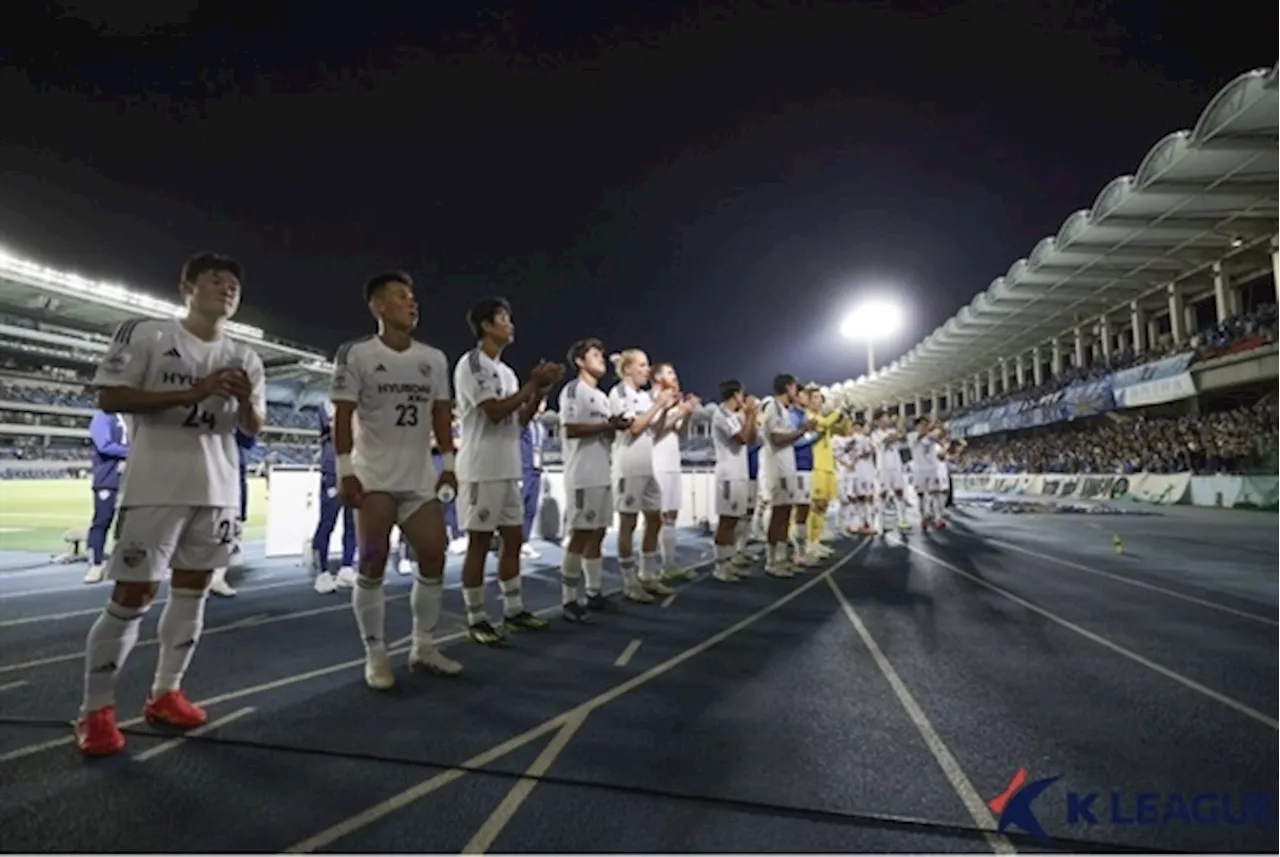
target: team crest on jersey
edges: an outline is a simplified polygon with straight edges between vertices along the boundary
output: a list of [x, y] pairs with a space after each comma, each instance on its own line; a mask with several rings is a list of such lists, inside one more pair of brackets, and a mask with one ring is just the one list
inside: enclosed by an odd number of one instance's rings
[[432, 368], [430, 364], [424, 361], [419, 363], [417, 368], [420, 374], [425, 378], [429, 379], [432, 374]]
[[478, 511], [478, 517], [481, 523], [485, 523], [489, 520], [490, 514], [489, 510], [487, 508], [483, 508]]
[[595, 522], [596, 514], [595, 510], [588, 510], [585, 515], [585, 517], [588, 523]]
[[122, 560], [126, 567], [133, 568], [137, 568], [145, 561], [147, 553], [144, 546], [136, 542], [128, 545], [122, 552]]

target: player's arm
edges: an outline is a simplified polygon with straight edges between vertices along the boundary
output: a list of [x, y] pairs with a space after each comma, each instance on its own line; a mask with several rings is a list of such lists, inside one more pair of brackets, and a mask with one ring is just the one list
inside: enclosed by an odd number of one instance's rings
[[90, 425], [90, 434], [93, 445], [98, 454], [105, 458], [110, 458], [120, 460], [127, 459], [129, 450], [127, 445], [114, 439], [114, 432], [115, 418], [105, 413], [98, 413], [92, 417]]
[[559, 399], [559, 407], [562, 424], [567, 438], [574, 439], [593, 436], [615, 431], [614, 425], [609, 422], [582, 422], [583, 418], [589, 410], [590, 403], [578, 395], [582, 386], [574, 386], [571, 382], [562, 389]]
[[349, 343], [339, 347], [334, 359], [334, 368], [329, 395], [334, 409], [330, 419], [331, 435], [335, 455], [336, 475], [341, 479], [355, 474], [350, 458], [354, 444], [354, 417], [360, 395], [362, 376], [358, 365], [350, 353], [353, 344]]
[[774, 407], [771, 413], [767, 418], [766, 429], [770, 442], [776, 446], [794, 445], [807, 431], [803, 428], [792, 428], [787, 412], [780, 408]]
[[251, 352], [244, 370], [249, 382], [248, 394], [238, 398], [238, 426], [250, 437], [256, 436], [266, 424], [266, 408], [265, 369], [259, 356], [255, 352]]
[[108, 413], [147, 413], [195, 405], [214, 392], [214, 387], [221, 387], [223, 382], [222, 373], [214, 373], [196, 386], [183, 390], [149, 391], [140, 388], [146, 378], [150, 358], [148, 321], [127, 321], [117, 328], [113, 340], [96, 373], [93, 384], [98, 388], [98, 407]]
[[[632, 436], [638, 436], [654, 427], [655, 423], [660, 420], [665, 420], [667, 414], [672, 406], [672, 402], [655, 401], [648, 410], [641, 414], [636, 414], [625, 430]], [[615, 397], [617, 387], [610, 395], [610, 399], [615, 415], [622, 414], [623, 407], [620, 395]]]
[[494, 423], [501, 423], [528, 404], [530, 399], [535, 397], [537, 392], [537, 382], [531, 377], [514, 394], [499, 398], [491, 380], [481, 374], [478, 359], [474, 359], [472, 355], [467, 355], [460, 360], [454, 374], [454, 385], [460, 399], [469, 400]]
[[545, 399], [547, 390], [539, 390], [535, 388], [535, 392], [518, 408], [518, 419], [521, 426], [526, 426], [534, 419], [541, 404]]
[[717, 410], [713, 422], [713, 429], [718, 428], [737, 444], [749, 445], [755, 437], [755, 411], [743, 410], [743, 419], [737, 432], [730, 434], [727, 430], [727, 419]]

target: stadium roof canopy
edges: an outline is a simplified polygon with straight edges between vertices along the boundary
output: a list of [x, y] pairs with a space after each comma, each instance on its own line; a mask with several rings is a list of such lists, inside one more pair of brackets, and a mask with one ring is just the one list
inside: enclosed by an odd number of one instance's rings
[[[178, 304], [116, 284], [95, 281], [12, 256], [0, 249], [0, 308], [47, 321], [107, 335], [125, 320], [141, 317], [166, 318], [179, 317], [185, 310]], [[227, 330], [232, 336], [251, 345], [261, 355], [271, 380], [295, 380], [307, 383], [321, 382], [329, 377], [333, 367], [320, 352], [267, 336], [260, 328], [229, 321]], [[88, 349], [105, 351], [105, 343], [75, 343]]]
[[1046, 237], [956, 315], [884, 370], [840, 385], [846, 402], [857, 407], [903, 402], [973, 376], [1068, 331], [1080, 324], [1205, 268], [1237, 248], [1271, 237], [1277, 230], [1277, 186], [1280, 161], [1277, 67], [1246, 72], [1229, 83], [1212, 99], [1191, 131], [1177, 131], [1160, 140], [1139, 164], [1135, 175], [1118, 177], [1102, 188], [1091, 208], [1070, 214], [1055, 236]]

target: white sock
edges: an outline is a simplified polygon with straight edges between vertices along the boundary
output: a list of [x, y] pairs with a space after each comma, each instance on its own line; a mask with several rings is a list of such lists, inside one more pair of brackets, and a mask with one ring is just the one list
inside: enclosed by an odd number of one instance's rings
[[776, 543], [770, 546], [772, 560], [772, 564], [779, 565], [787, 563], [787, 552], [788, 546], [785, 541]]
[[748, 518], [741, 518], [736, 522], [734, 534], [735, 543], [734, 546], [737, 553], [745, 553], [746, 551], [749, 533], [749, 527]]
[[586, 592], [588, 596], [600, 595], [602, 591], [602, 583], [603, 561], [602, 557], [583, 558], [583, 564], [586, 586]]
[[411, 587], [410, 602], [412, 617], [412, 630], [414, 643], [420, 646], [431, 646], [433, 639], [433, 633], [438, 623], [443, 599], [443, 578], [425, 578], [420, 572], [414, 579]]
[[619, 555], [618, 560], [621, 574], [623, 581], [625, 587], [633, 588], [636, 586], [638, 578], [637, 569], [637, 562], [634, 555], [624, 556]]
[[91, 627], [87, 636], [85, 650], [84, 695], [81, 713], [84, 715], [115, 704], [114, 695], [117, 678], [139, 636], [142, 619], [148, 608], [132, 608], [109, 602]]
[[487, 621], [487, 615], [485, 611], [485, 597], [483, 585], [474, 587], [464, 586], [463, 593], [467, 625], [472, 626]]
[[159, 655], [152, 690], [153, 697], [179, 689], [183, 677], [188, 668], [202, 632], [207, 591], [203, 589], [197, 590], [171, 587], [170, 596], [162, 611], [158, 624]]
[[563, 558], [561, 570], [562, 582], [562, 604], [576, 603], [578, 599], [578, 587], [584, 566], [583, 556], [566, 551]]
[[370, 654], [379, 650], [385, 650], [385, 597], [382, 578], [370, 578], [361, 574], [357, 578], [352, 595], [352, 604], [358, 626], [366, 652]]
[[733, 545], [728, 545], [714, 544], [715, 561], [716, 567], [726, 567], [736, 551]]
[[500, 585], [504, 616], [510, 618], [524, 612], [521, 590], [521, 578], [517, 576], [509, 580], [501, 580]]
[[663, 567], [668, 568], [673, 568], [677, 566], [677, 535], [674, 523], [664, 524], [660, 534], [660, 548]]
[[643, 580], [654, 580], [658, 578], [661, 567], [661, 555], [658, 553], [645, 553], [641, 555], [640, 572], [640, 578]]

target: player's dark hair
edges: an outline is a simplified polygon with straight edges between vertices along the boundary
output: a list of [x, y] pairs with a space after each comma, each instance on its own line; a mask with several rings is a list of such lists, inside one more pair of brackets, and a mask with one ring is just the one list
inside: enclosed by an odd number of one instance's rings
[[587, 338], [575, 342], [571, 345], [567, 353], [568, 360], [569, 364], [576, 366], [577, 360], [583, 360], [589, 351], [593, 349], [599, 349], [604, 355], [604, 348], [603, 344], [599, 339], [593, 338]]
[[927, 423], [930, 421], [928, 417], [920, 416], [915, 421], [914, 425], [918, 426], [923, 423]]
[[195, 254], [188, 258], [184, 264], [181, 273], [181, 281], [185, 283], [193, 283], [202, 274], [206, 272], [226, 272], [231, 274], [243, 284], [245, 279], [243, 266], [231, 257], [224, 254], [208, 251], [204, 251]]
[[719, 391], [722, 402], [726, 402], [744, 390], [742, 383], [735, 379], [731, 379], [720, 382]]
[[412, 288], [413, 280], [405, 271], [387, 271], [371, 277], [365, 284], [363, 288], [363, 295], [366, 302], [372, 301], [383, 288], [394, 283], [401, 283]]
[[655, 376], [662, 372], [665, 369], [671, 369], [674, 373], [674, 364], [670, 362], [658, 362], [651, 365], [651, 375]]
[[500, 312], [511, 314], [511, 307], [508, 301], [502, 297], [487, 297], [475, 304], [467, 314], [467, 322], [477, 340], [483, 335], [483, 323], [493, 323]]
[[873, 412], [872, 417], [873, 420], [877, 421], [881, 418], [887, 415], [887, 411], [883, 409], [878, 409]]
[[797, 383], [795, 376], [784, 373], [775, 376], [772, 382], [772, 388], [774, 395], [784, 395], [789, 387]]

